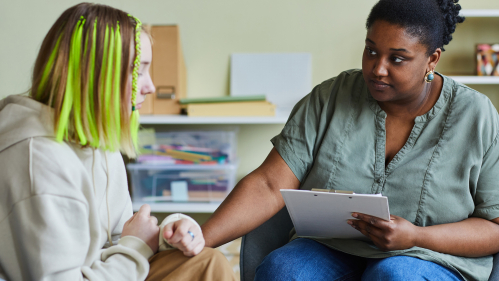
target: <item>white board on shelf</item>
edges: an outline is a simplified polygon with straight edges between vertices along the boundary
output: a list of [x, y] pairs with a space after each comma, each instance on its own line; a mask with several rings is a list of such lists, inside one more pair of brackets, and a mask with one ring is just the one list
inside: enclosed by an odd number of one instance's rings
[[289, 110], [302, 98], [311, 91], [312, 79], [312, 57], [310, 53], [234, 53], [231, 57], [231, 65], [230, 92], [232, 96], [266, 95], [268, 101], [272, 102], [280, 109]]

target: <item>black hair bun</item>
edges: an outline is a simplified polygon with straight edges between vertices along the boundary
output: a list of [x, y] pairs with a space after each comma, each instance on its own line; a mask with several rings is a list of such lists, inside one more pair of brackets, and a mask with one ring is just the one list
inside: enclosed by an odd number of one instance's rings
[[461, 23], [466, 19], [462, 16], [459, 16], [459, 11], [463, 8], [458, 4], [459, 0], [436, 0], [440, 8], [444, 21], [444, 25], [443, 44], [446, 45], [453, 39], [452, 34], [455, 32], [457, 23]]

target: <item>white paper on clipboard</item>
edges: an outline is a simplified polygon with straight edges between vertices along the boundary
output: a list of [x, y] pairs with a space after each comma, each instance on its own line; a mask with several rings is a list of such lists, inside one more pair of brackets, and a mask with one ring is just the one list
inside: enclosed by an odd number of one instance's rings
[[371, 194], [349, 194], [339, 193], [317, 192], [305, 190], [290, 190], [280, 189], [282, 195], [298, 236], [303, 237], [338, 238], [360, 239], [364, 240], [367, 238], [361, 232], [348, 225], [347, 220], [354, 219], [351, 215], [354, 211], [378, 217], [385, 220], [389, 220], [390, 216], [388, 202], [388, 198], [384, 196]]

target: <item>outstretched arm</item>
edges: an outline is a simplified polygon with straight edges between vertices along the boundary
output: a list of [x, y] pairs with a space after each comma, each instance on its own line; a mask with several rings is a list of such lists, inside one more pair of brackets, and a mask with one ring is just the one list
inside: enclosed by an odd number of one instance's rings
[[285, 204], [279, 190], [282, 189], [298, 189], [300, 183], [286, 163], [275, 149], [272, 149], [267, 158], [260, 167], [242, 179], [207, 222], [202, 227], [206, 242], [206, 246], [211, 247], [216, 247], [244, 235], [259, 226], [283, 208]]

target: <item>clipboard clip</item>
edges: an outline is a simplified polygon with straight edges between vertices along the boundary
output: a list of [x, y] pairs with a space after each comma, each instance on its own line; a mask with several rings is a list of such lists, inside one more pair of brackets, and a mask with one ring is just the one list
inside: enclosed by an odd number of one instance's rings
[[329, 189], [322, 189], [312, 188], [311, 191], [319, 192], [334, 193], [352, 194], [356, 194], [354, 192], [350, 191], [341, 190]]

